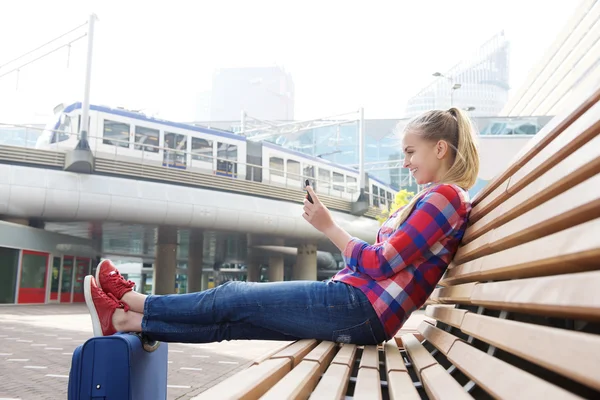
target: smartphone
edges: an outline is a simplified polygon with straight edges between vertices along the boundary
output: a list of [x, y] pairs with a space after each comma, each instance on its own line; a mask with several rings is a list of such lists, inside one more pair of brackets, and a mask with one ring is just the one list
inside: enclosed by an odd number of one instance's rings
[[[309, 202], [313, 204], [314, 204], [314, 202], [312, 198], [308, 192], [306, 197]], [[306, 179], [305, 182], [305, 187], [309, 186], [310, 184], [310, 183], [308, 179]]]

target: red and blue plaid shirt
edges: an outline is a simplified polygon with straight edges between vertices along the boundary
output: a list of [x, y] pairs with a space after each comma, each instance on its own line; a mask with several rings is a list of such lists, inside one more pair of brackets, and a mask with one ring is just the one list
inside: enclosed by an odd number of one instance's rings
[[372, 245], [353, 237], [342, 254], [347, 265], [331, 279], [344, 282], [362, 290], [369, 299], [380, 319], [389, 338], [393, 337], [403, 325], [413, 311], [421, 307], [435, 288], [455, 254], [466, 229], [467, 221], [471, 206], [468, 193], [455, 185], [441, 184], [430, 187], [421, 195], [409, 217], [403, 222], [397, 230], [393, 230], [394, 218], [400, 210], [392, 214], [380, 229], [377, 235], [377, 243]]

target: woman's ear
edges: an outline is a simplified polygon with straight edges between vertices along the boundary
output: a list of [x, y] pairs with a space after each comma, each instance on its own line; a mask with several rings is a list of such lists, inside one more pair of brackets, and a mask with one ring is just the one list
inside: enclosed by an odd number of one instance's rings
[[435, 147], [436, 157], [440, 160], [444, 158], [448, 151], [448, 144], [447, 142], [443, 140], [439, 140], [436, 145]]

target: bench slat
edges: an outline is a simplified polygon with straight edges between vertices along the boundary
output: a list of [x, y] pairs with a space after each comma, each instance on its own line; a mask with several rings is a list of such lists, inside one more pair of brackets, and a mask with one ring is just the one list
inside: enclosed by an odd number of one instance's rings
[[283, 359], [271, 359], [250, 367], [226, 379], [197, 396], [193, 400], [231, 399], [252, 400], [257, 399], [265, 393], [291, 370], [292, 364], [290, 359], [285, 358]]
[[387, 374], [388, 388], [389, 396], [391, 400], [421, 400], [421, 397], [416, 389], [408, 372], [395, 371], [391, 371]]
[[307, 354], [317, 346], [317, 340], [311, 339], [304, 339], [296, 342], [291, 345], [286, 347], [282, 350], [275, 354], [271, 356], [270, 360], [271, 359], [289, 358], [293, 363], [292, 368], [298, 365]]
[[448, 359], [482, 388], [495, 398], [550, 399], [579, 399], [579, 397], [503, 361], [493, 357], [461, 341], [457, 341], [448, 354]]
[[597, 103], [546, 146], [540, 152], [521, 168], [514, 173], [511, 177], [508, 189], [509, 194], [513, 194], [519, 191], [554, 166], [560, 163], [570, 154], [574, 153], [598, 134], [600, 130], [600, 103]]
[[594, 85], [585, 85], [572, 94], [565, 103], [566, 107], [547, 123], [523, 148], [511, 161], [507, 169], [503, 172], [491, 180], [478, 194], [472, 201], [475, 206], [488, 196], [501, 183], [505, 181], [556, 138], [562, 132], [582, 115], [590, 108], [600, 100], [600, 81], [596, 81]]
[[407, 372], [407, 369], [399, 349], [395, 342], [391, 340], [384, 344], [384, 348], [386, 371], [388, 373], [392, 371]]
[[560, 162], [527, 186], [517, 192], [512, 177], [509, 187], [509, 194], [512, 190], [512, 196], [503, 203], [487, 214], [469, 228], [463, 238], [462, 243], [466, 244], [488, 231], [502, 225], [576, 185], [600, 172], [600, 153], [596, 150], [600, 148], [600, 135], [596, 137]]
[[428, 324], [420, 324], [422, 325], [418, 328], [428, 342], [432, 344], [437, 348], [445, 355], [447, 355], [456, 340], [460, 340], [457, 337], [447, 332]]
[[500, 205], [506, 197], [506, 195], [509, 183], [509, 177], [508, 177], [487, 196], [476, 204], [473, 201], [473, 206], [470, 214], [469, 215], [469, 223], [471, 225], [479, 220], [483, 216]]
[[475, 282], [458, 285], [440, 288], [438, 296], [438, 300], [441, 302], [449, 301], [464, 304], [469, 304], [473, 291], [478, 283]]
[[600, 391], [600, 378], [597, 367], [600, 363], [600, 336], [591, 334], [524, 323], [468, 313], [463, 322], [462, 331], [474, 337], [522, 358], [556, 372]]
[[377, 346], [373, 345], [364, 346], [359, 368], [371, 368], [375, 369], [379, 372], [379, 354]]
[[343, 344], [331, 363], [336, 364], [345, 365], [351, 368], [353, 367], [354, 362], [356, 355], [357, 346], [352, 344]]
[[461, 246], [458, 249], [453, 260], [456, 266], [475, 259], [491, 252], [491, 248], [490, 243], [493, 239], [494, 231], [493, 230], [487, 232], [481, 236], [469, 243]]
[[600, 269], [600, 240], [600, 218], [599, 218], [553, 234], [497, 253], [492, 254], [453, 268], [448, 271], [444, 278], [445, 285], [462, 283], [472, 281], [483, 281], [513, 279], [578, 272]]
[[533, 313], [559, 317], [576, 318], [587, 320], [600, 320], [600, 310], [600, 271], [592, 271], [572, 274], [498, 282], [479, 284], [474, 288], [471, 298], [471, 304], [486, 306], [490, 308]]
[[337, 364], [331, 364], [327, 369], [325, 373], [322, 377], [314, 391], [309, 398], [312, 400], [338, 400], [344, 397], [347, 390], [348, 385], [351, 372], [349, 367], [347, 365]]
[[323, 341], [315, 348], [308, 354], [304, 357], [304, 361], [312, 361], [317, 362], [320, 366], [319, 371], [323, 373], [334, 357], [339, 346], [336, 343], [328, 341]]
[[421, 381], [421, 373], [424, 369], [433, 365], [437, 365], [438, 363], [418, 340], [411, 334], [407, 334], [402, 337], [403, 342], [412, 362], [415, 372]]
[[600, 186], [600, 173], [530, 211], [502, 226], [493, 230], [494, 235], [489, 245], [496, 252], [539, 238], [600, 217], [600, 191], [590, 189]]
[[437, 364], [425, 369], [422, 373], [422, 382], [426, 392], [430, 399], [434, 400], [459, 399], [474, 399], [471, 395], [465, 391], [461, 385], [449, 375], [447, 371], [440, 365]]
[[373, 400], [382, 399], [381, 386], [379, 371], [371, 368], [360, 368], [358, 372], [353, 398], [357, 400]]
[[320, 363], [313, 361], [303, 361], [272, 387], [260, 400], [281, 400], [286, 399], [291, 400], [302, 399], [306, 399], [317, 384], [320, 376]]
[[460, 328], [465, 315], [468, 311], [464, 310], [456, 309], [452, 307], [439, 305], [441, 306], [428, 306], [426, 309], [426, 314], [431, 317], [437, 320], [457, 328]]

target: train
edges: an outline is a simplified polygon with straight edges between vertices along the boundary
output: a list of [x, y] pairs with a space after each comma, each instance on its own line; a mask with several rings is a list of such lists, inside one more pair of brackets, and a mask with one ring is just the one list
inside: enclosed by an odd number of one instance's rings
[[[89, 113], [88, 140], [94, 156], [132, 162], [140, 162], [155, 165], [265, 183], [278, 186], [302, 188], [307, 178], [318, 192], [353, 202], [359, 198], [358, 180], [359, 172], [354, 169], [265, 141], [260, 142], [233, 132], [189, 124], [170, 121], [148, 116], [142, 112], [90, 104]], [[63, 151], [72, 150], [78, 144], [82, 110], [82, 103], [79, 102], [55, 108], [54, 118], [47, 124], [36, 143], [36, 148]], [[393, 201], [396, 190], [372, 176], [365, 173], [365, 193], [371, 206], [387, 209]]]

